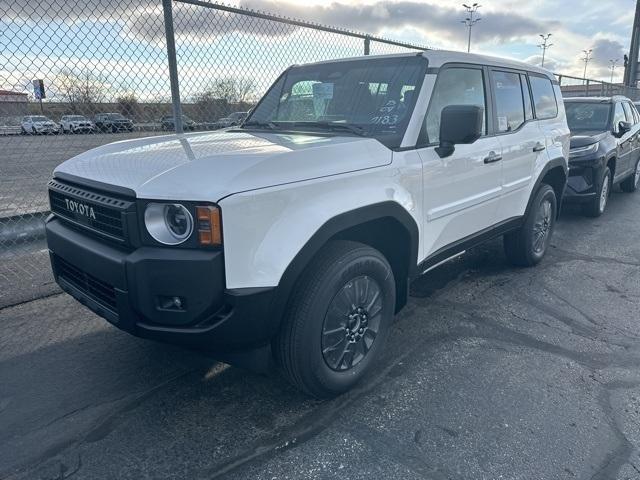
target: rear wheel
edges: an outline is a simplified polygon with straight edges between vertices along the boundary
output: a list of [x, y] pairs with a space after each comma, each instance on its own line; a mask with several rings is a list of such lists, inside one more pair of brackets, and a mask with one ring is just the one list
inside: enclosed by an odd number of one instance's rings
[[605, 211], [608, 201], [612, 184], [612, 177], [610, 169], [606, 166], [602, 180], [596, 192], [596, 196], [588, 203], [584, 204], [582, 208], [584, 215], [595, 218], [601, 216]]
[[395, 282], [391, 267], [383, 255], [375, 249], [362, 244], [346, 241], [335, 241], [326, 245], [308, 267], [293, 294], [287, 309], [280, 334], [276, 340], [275, 351], [286, 375], [293, 384], [306, 393], [319, 398], [335, 396], [348, 390], [363, 378], [381, 352], [392, 323], [395, 307]]
[[528, 213], [521, 228], [504, 236], [504, 247], [506, 256], [511, 263], [517, 266], [529, 267], [538, 264], [546, 254], [554, 228], [557, 214], [557, 201], [555, 193], [552, 187], [546, 184], [542, 184], [535, 196]]
[[640, 182], [640, 160], [636, 162], [634, 173], [622, 182], [620, 186], [623, 191], [628, 193], [632, 193], [636, 191]]

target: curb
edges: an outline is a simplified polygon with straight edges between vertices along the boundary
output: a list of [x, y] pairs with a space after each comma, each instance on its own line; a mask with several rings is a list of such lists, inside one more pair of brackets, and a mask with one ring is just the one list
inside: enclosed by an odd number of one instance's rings
[[0, 244], [7, 246], [11, 244], [25, 243], [45, 238], [45, 231], [44, 227], [46, 218], [50, 215], [50, 211], [45, 211], [9, 217], [0, 218]]

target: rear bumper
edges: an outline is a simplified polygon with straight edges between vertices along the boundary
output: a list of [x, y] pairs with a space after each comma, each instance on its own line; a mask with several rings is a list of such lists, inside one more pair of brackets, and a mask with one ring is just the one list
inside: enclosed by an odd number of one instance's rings
[[[130, 252], [107, 244], [67, 226], [53, 216], [47, 221], [46, 232], [54, 276], [60, 287], [90, 309], [117, 327], [137, 336], [198, 349], [222, 352], [253, 349], [268, 344], [277, 327], [268, 314], [275, 289], [254, 289], [226, 290], [224, 286], [224, 264], [222, 251], [214, 251], [145, 247]], [[166, 300], [175, 297], [180, 298], [180, 306], [167, 306]]]

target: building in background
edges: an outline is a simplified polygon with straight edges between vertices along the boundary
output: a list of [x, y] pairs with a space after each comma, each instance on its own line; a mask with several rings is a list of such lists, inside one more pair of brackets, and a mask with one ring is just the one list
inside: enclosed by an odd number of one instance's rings
[[24, 93], [7, 90], [0, 90], [0, 117], [16, 117], [26, 115], [28, 112], [28, 94]]

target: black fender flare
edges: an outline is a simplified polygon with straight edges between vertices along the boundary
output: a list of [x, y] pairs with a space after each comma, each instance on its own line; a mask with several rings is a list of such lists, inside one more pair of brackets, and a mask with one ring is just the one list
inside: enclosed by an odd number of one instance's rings
[[527, 217], [532, 206], [535, 196], [548, 172], [555, 168], [561, 167], [565, 176], [565, 182], [562, 188], [560, 198], [557, 198], [558, 206], [557, 216], [559, 217], [561, 209], [562, 201], [568, 178], [569, 170], [568, 163], [566, 159], [562, 157], [558, 157], [549, 161], [544, 167], [537, 178], [528, 201], [523, 219]]
[[274, 324], [279, 328], [290, 295], [297, 281], [306, 267], [313, 258], [328, 241], [346, 230], [375, 220], [392, 219], [398, 222], [407, 232], [409, 236], [410, 244], [408, 255], [408, 271], [411, 278], [417, 269], [419, 237], [418, 226], [409, 212], [396, 201], [385, 201], [348, 211], [335, 216], [322, 225], [297, 253], [284, 272], [278, 285], [270, 310], [270, 316], [275, 320]]

